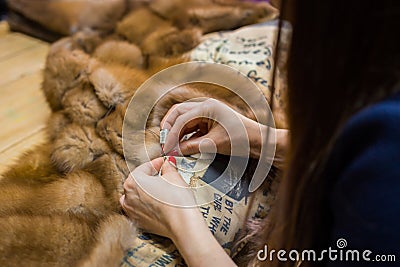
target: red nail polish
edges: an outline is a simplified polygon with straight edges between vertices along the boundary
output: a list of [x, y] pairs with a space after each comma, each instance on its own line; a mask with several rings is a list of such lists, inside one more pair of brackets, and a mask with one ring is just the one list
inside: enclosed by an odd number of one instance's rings
[[177, 163], [175, 157], [171, 156], [170, 157], [169, 155], [168, 160], [175, 168]]
[[167, 153], [166, 155], [171, 156], [179, 156], [179, 153], [177, 149], [173, 149], [173, 150]]

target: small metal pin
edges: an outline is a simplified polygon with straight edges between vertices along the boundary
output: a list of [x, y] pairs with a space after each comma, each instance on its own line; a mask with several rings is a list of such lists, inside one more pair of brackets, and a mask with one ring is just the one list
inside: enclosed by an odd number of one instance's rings
[[164, 130], [160, 130], [160, 144], [163, 145], [165, 144], [166, 140], [169, 130], [167, 129], [162, 129]]
[[160, 130], [160, 143], [162, 151], [162, 156], [165, 156], [164, 147], [169, 130], [167, 129], [162, 129], [164, 130]]

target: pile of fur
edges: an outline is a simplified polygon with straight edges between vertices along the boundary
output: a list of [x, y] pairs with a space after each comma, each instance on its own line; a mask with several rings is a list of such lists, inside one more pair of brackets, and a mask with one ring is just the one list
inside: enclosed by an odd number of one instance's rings
[[[126, 250], [131, 246], [136, 229], [122, 213], [118, 200], [123, 192], [123, 183], [129, 172], [122, 152], [122, 124], [127, 104], [137, 88], [153, 74], [171, 65], [187, 61], [186, 53], [198, 44], [203, 33], [234, 28], [276, 15], [275, 10], [266, 4], [243, 3], [231, 0], [159, 0], [148, 6], [135, 9], [118, 22], [112, 35], [86, 28], [53, 44], [48, 56], [44, 73], [43, 91], [53, 112], [48, 123], [48, 142], [25, 154], [0, 180], [0, 266], [115, 266], [119, 264]], [[195, 97], [206, 96], [219, 99], [250, 118], [254, 116], [241, 99], [222, 87], [197, 83], [179, 87], [160, 100], [149, 118], [147, 130], [133, 133], [129, 157], [135, 165], [145, 162], [142, 144], [135, 145], [135, 140], [140, 140], [145, 134], [147, 149], [153, 159], [161, 155], [158, 137], [160, 120], [172, 105]]]
[[252, 4], [241, 3], [237, 0], [191, 0], [187, 1], [177, 0], [110, 0], [104, 1], [82, 0], [34, 0], [6, 0], [9, 10], [8, 19], [11, 29], [24, 32], [51, 41], [57, 40], [61, 36], [68, 36], [88, 28], [95, 29], [107, 34], [113, 32], [117, 24], [126, 14], [140, 7], [149, 7], [163, 19], [171, 20], [180, 29], [192, 26], [199, 26], [205, 31], [226, 30], [252, 23], [259, 18], [269, 18], [276, 15], [276, 10], [266, 4], [258, 4], [258, 9]]

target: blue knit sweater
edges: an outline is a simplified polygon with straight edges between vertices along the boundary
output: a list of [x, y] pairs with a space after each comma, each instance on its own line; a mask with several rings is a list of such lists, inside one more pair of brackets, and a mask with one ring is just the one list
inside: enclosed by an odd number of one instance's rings
[[[331, 242], [332, 248], [337, 249], [341, 248], [343, 252], [342, 260], [331, 261], [328, 266], [367, 266], [371, 265], [378, 266], [400, 266], [400, 92], [385, 100], [362, 110], [353, 116], [346, 124], [338, 139], [331, 156], [330, 170], [334, 170], [335, 176], [330, 198], [331, 210], [334, 217]], [[360, 261], [351, 261], [350, 251], [347, 262], [345, 255], [348, 249], [358, 249]], [[394, 254], [396, 258], [394, 263], [377, 261], [390, 258]], [[370, 262], [365, 261], [362, 256], [363, 250], [369, 250], [373, 253], [365, 252]], [[337, 244], [337, 240], [341, 238], [347, 240], [347, 245], [343, 241]]]

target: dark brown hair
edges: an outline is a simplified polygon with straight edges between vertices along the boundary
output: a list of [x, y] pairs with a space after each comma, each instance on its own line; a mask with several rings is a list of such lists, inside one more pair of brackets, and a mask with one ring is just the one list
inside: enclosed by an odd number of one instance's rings
[[[325, 179], [323, 174], [329, 154], [337, 136], [346, 121], [357, 111], [390, 95], [399, 90], [400, 72], [400, 0], [383, 0], [379, 1], [365, 0], [300, 0], [291, 4], [290, 8], [294, 16], [292, 44], [288, 63], [289, 103], [288, 116], [291, 135], [287, 169], [280, 187], [277, 201], [271, 214], [253, 240], [252, 263], [257, 264], [256, 252], [267, 244], [272, 249], [318, 249], [328, 247], [332, 220], [329, 209], [328, 199], [332, 180]], [[275, 260], [268, 266], [294, 266], [293, 262], [279, 262]], [[301, 266], [313, 265], [305, 262]]]

